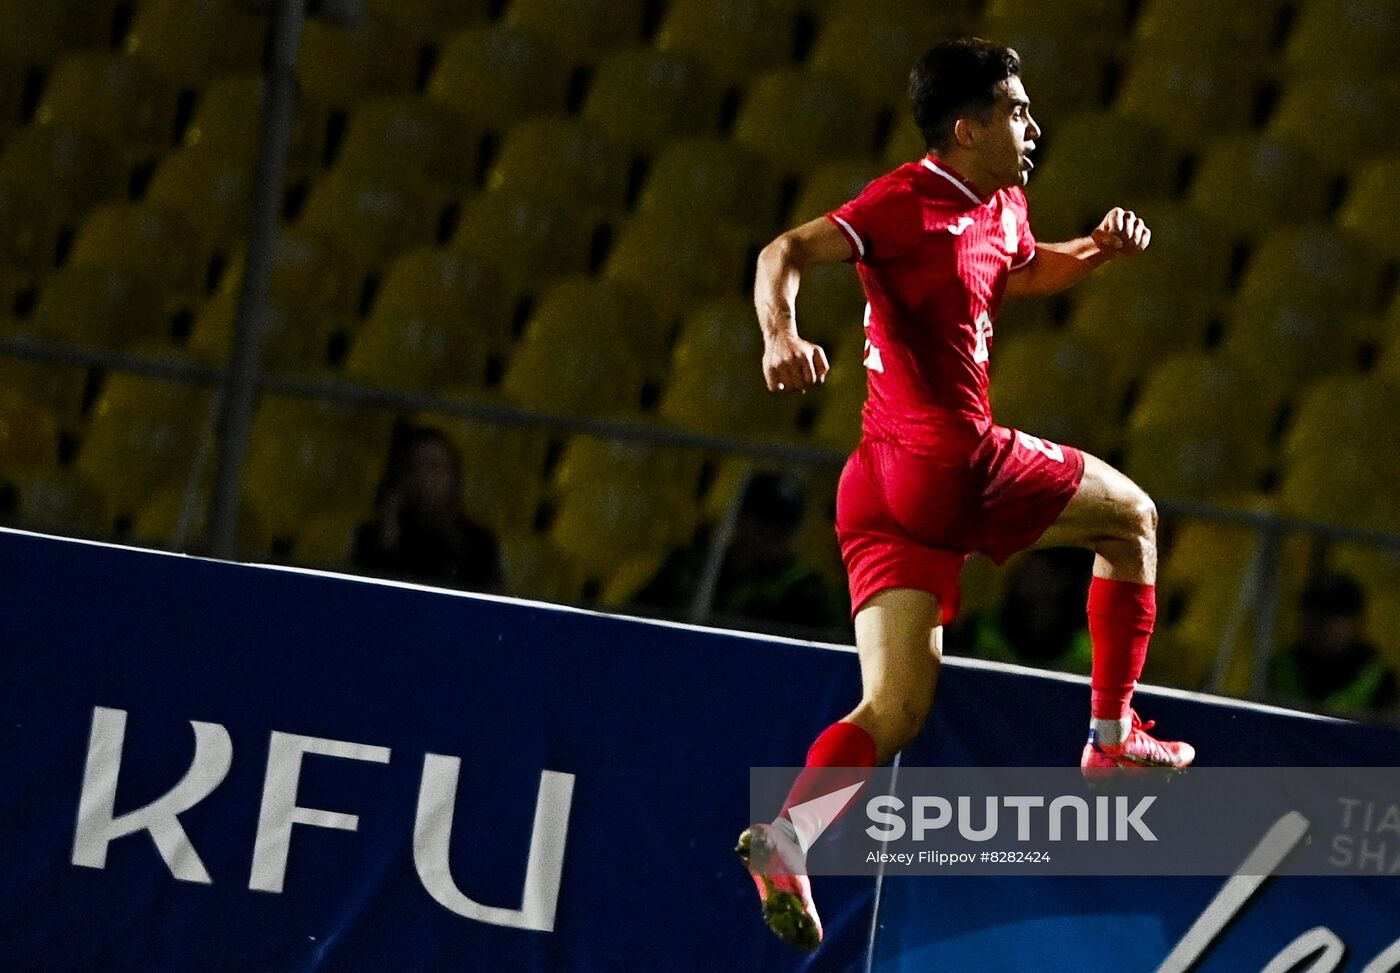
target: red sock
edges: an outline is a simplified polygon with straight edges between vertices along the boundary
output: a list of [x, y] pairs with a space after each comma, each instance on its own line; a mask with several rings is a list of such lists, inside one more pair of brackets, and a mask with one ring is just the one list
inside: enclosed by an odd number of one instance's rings
[[1092, 648], [1091, 715], [1097, 719], [1123, 719], [1128, 716], [1131, 696], [1144, 665], [1156, 614], [1155, 586], [1145, 584], [1094, 577], [1090, 585], [1087, 609]]
[[[868, 781], [870, 769], [876, 764], [876, 745], [872, 736], [857, 724], [846, 722], [837, 722], [826, 728], [809, 748], [805, 768], [798, 777], [783, 805], [781, 815], [786, 816], [789, 808], [841, 789], [854, 783]], [[843, 808], [828, 824], [832, 823], [844, 812]]]

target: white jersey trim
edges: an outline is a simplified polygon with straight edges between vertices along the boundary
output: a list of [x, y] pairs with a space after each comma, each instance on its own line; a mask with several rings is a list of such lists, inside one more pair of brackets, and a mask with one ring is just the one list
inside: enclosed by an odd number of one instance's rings
[[924, 167], [949, 181], [967, 196], [973, 203], [981, 205], [984, 201], [961, 180], [932, 161], [927, 156], [920, 161]]
[[851, 226], [848, 222], [840, 217], [833, 214], [832, 218], [846, 233], [855, 247], [859, 258], [865, 257], [865, 246], [860, 236]]
[[1027, 266], [1035, 257], [1036, 253], [1034, 248], [1029, 255], [1024, 259], [1022, 261], [1011, 264], [1009, 270], [1013, 272], [1021, 269]]

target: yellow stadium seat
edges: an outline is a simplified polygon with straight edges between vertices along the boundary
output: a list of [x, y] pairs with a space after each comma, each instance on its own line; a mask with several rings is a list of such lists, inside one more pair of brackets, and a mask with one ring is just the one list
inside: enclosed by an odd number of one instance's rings
[[1375, 253], [1350, 234], [1324, 224], [1298, 227], [1280, 227], [1264, 237], [1252, 255], [1236, 294], [1235, 313], [1247, 308], [1270, 308], [1289, 301], [1315, 299], [1349, 310], [1376, 309], [1382, 285], [1382, 265]]
[[[331, 242], [294, 230], [284, 230], [279, 235], [274, 246], [269, 293], [274, 299], [312, 309], [328, 308], [343, 313], [357, 313], [362, 298], [361, 283], [362, 270]], [[243, 253], [235, 248], [219, 286], [219, 293], [237, 293], [242, 285]]]
[[1266, 441], [1272, 429], [1276, 403], [1271, 401], [1251, 369], [1223, 355], [1193, 352], [1174, 355], [1161, 362], [1149, 375], [1131, 412], [1129, 423], [1132, 437], [1152, 428], [1175, 427], [1182, 429], [1209, 430], [1219, 425], [1222, 417], [1228, 416], [1231, 426], [1242, 437]]
[[643, 385], [651, 363], [644, 361], [631, 344], [624, 339], [606, 336], [595, 340], [574, 341], [565, 345], [568, 353], [562, 353], [560, 342], [536, 338], [540, 331], [527, 332], [515, 351], [500, 386], [501, 393], [514, 404], [553, 414], [607, 416], [632, 414], [639, 409]]
[[400, 172], [451, 186], [467, 184], [473, 178], [479, 141], [470, 135], [459, 118], [437, 104], [413, 96], [392, 96], [372, 99], [354, 109], [344, 143], [336, 160], [336, 170], [391, 179]]
[[160, 75], [179, 85], [197, 86], [219, 74], [258, 70], [268, 21], [268, 14], [256, 12], [236, 0], [151, 0], [140, 5], [126, 39], [126, 51]]
[[323, 17], [313, 17], [305, 23], [298, 65], [298, 73], [302, 91], [308, 100], [318, 105], [345, 111], [370, 96], [409, 92], [414, 87], [418, 65], [418, 44], [390, 22], [371, 16], [356, 24], [346, 24]]
[[168, 155], [156, 170], [144, 200], [157, 210], [171, 213], [199, 234], [201, 250], [223, 249], [246, 232], [248, 215], [251, 204], [253, 169], [240, 160], [235, 160], [206, 146], [189, 147]]
[[294, 534], [311, 515], [326, 508], [372, 503], [374, 486], [389, 445], [390, 416], [282, 396], [264, 396], [253, 423], [245, 472], [244, 497], [275, 535]]
[[706, 225], [661, 214], [641, 213], [628, 220], [619, 231], [603, 273], [607, 278], [647, 292], [663, 313], [678, 313], [700, 298], [728, 294], [739, 290], [744, 268], [745, 240], [726, 228]]
[[173, 93], [149, 77], [138, 62], [115, 53], [103, 52], [85, 52], [66, 56], [55, 65], [36, 112], [36, 121], [41, 124], [54, 124], [88, 129], [125, 148], [129, 161], [160, 153], [174, 141], [175, 97]]
[[588, 577], [606, 579], [629, 570], [632, 562], [642, 559], [657, 566], [669, 547], [687, 539], [693, 526], [693, 504], [659, 495], [648, 481], [620, 482], [586, 483], [559, 496], [550, 538]]
[[616, 140], [651, 151], [662, 150], [671, 139], [680, 136], [702, 136], [712, 134], [719, 124], [720, 96], [706, 70], [696, 61], [680, 54], [639, 49], [614, 52], [600, 62], [583, 111], [584, 118]]
[[68, 46], [71, 4], [68, 0], [31, 0], [25, 4], [0, 4], [0, 57], [22, 66], [46, 63]]
[[1123, 113], [1142, 118], [1156, 125], [1180, 146], [1193, 150], [1199, 142], [1201, 130], [1223, 134], [1249, 127], [1259, 82], [1252, 66], [1240, 59], [1215, 57], [1199, 51], [1140, 50], [1132, 58], [1115, 107]]
[[481, 334], [492, 350], [503, 349], [509, 340], [515, 306], [515, 295], [509, 290], [500, 271], [492, 263], [458, 252], [435, 248], [419, 248], [399, 257], [387, 270], [375, 301], [373, 314], [401, 318], [421, 317], [427, 320], [456, 320], [474, 332]]
[[599, 55], [615, 48], [635, 46], [641, 43], [645, 8], [644, 0], [512, 0], [506, 12], [506, 22], [538, 35], [575, 63], [592, 64]]
[[370, 520], [370, 504], [364, 502], [341, 508], [332, 508], [319, 512], [297, 531], [292, 552], [293, 560], [300, 564], [315, 567], [345, 570], [350, 567], [357, 532], [360, 525]]
[[431, 42], [454, 30], [487, 23], [490, 18], [492, 4], [487, 0], [368, 0], [366, 6], [370, 16], [383, 21], [404, 34], [415, 39]]
[[1400, 500], [1395, 497], [1394, 485], [1400, 477], [1400, 465], [1393, 445], [1387, 450], [1374, 441], [1335, 439], [1319, 449], [1291, 457], [1277, 493], [1279, 509], [1286, 514], [1306, 519], [1386, 531], [1392, 530], [1400, 515]]
[[390, 179], [377, 175], [334, 171], [313, 187], [298, 225], [301, 232], [328, 241], [362, 270], [372, 269], [390, 257], [411, 247], [432, 242], [441, 205], [432, 188], [411, 179]]
[[73, 535], [102, 536], [110, 531], [113, 511], [102, 489], [84, 475], [74, 470], [46, 466], [42, 467], [18, 467], [6, 470], [0, 476], [14, 484], [18, 494], [17, 519], [21, 526]]
[[[251, 173], [255, 164], [260, 135], [262, 80], [257, 74], [241, 74], [219, 78], [204, 89], [195, 112], [183, 138], [186, 147], [212, 153], [224, 159], [229, 166], [244, 166]], [[323, 146], [322, 119], [309, 105], [301, 104], [294, 115], [287, 169], [293, 178], [304, 175], [318, 166]]]
[[345, 366], [347, 377], [367, 385], [418, 391], [427, 391], [456, 386], [484, 386], [491, 345], [489, 335], [474, 327], [465, 315], [433, 313], [435, 309], [425, 308], [416, 313], [384, 309], [381, 305], [357, 332]]
[[1032, 115], [1043, 128], [1053, 131], [1058, 121], [1077, 111], [1098, 109], [1105, 103], [1108, 89], [1109, 67], [1115, 51], [1113, 37], [1102, 30], [1090, 29], [1068, 30], [1056, 23], [1049, 24], [1033, 20], [992, 18], [983, 25], [984, 35], [1014, 48], [1021, 59], [1021, 74], [1031, 105]]
[[804, 179], [801, 192], [798, 196], [790, 222], [796, 224], [820, 217], [859, 195], [870, 181], [882, 174], [882, 168], [877, 163], [862, 161], [828, 163], [815, 169]]
[[1069, 322], [1071, 330], [1094, 342], [1106, 356], [1110, 382], [1117, 387], [1126, 388], [1156, 362], [1171, 354], [1197, 350], [1203, 347], [1207, 331], [1218, 308], [1214, 303], [1183, 287], [1145, 289], [1129, 277], [1105, 275], [1087, 284], [1075, 298]]
[[908, 162], [916, 162], [927, 153], [927, 148], [922, 134], [915, 125], [911, 110], [898, 111], [894, 129], [882, 154], [882, 162], [885, 169], [889, 170]]
[[749, 151], [724, 140], [703, 138], [672, 142], [662, 149], [654, 163], [638, 206], [639, 211], [711, 221], [718, 219], [746, 229], [766, 232], [775, 230], [779, 203], [779, 184], [762, 160]]
[[1124, 206], [1146, 221], [1152, 232], [1150, 248], [1142, 257], [1113, 263], [1094, 278], [1117, 280], [1123, 288], [1133, 286], [1145, 292], [1189, 290], [1202, 299], [1221, 302], [1227, 289], [1232, 256], [1232, 248], [1228, 228], [1215, 219], [1214, 214], [1168, 200], [1138, 200]]
[[628, 196], [629, 160], [627, 152], [590, 125], [559, 117], [545, 117], [521, 122], [506, 134], [487, 183], [491, 191], [511, 191], [540, 196], [559, 202], [571, 202], [575, 205], [596, 205], [608, 212], [620, 212]]
[[41, 337], [64, 343], [113, 348], [150, 338], [169, 338], [171, 308], [167, 307], [164, 294], [158, 285], [119, 268], [106, 266], [70, 266], [56, 272], [43, 281], [34, 311], [25, 329]]
[[513, 596], [554, 602], [575, 603], [579, 600], [585, 580], [582, 573], [561, 550], [546, 538], [522, 532], [500, 537], [502, 566], [506, 591]]
[[1391, 40], [1400, 34], [1400, 7], [1391, 0], [1310, 0], [1301, 5], [1284, 54], [1284, 63], [1290, 71], [1299, 74], [1325, 74], [1349, 70], [1353, 66], [1380, 63], [1391, 54]]
[[607, 482], [626, 484], [649, 483], [653, 490], [679, 504], [692, 503], [696, 498], [704, 455], [698, 451], [682, 448], [657, 446], [632, 440], [616, 440], [587, 435], [577, 435], [570, 440], [554, 472], [554, 489], [567, 493]]
[[676, 0], [670, 7], [657, 36], [657, 47], [664, 51], [680, 51], [700, 59], [723, 82], [731, 83], [744, 80], [762, 71], [791, 62], [793, 43], [792, 8], [780, 0]]
[[681, 427], [703, 433], [769, 440], [791, 438], [800, 404], [799, 397], [767, 392], [761, 366], [763, 346], [750, 303], [736, 297], [711, 302], [687, 319], [686, 328], [674, 351], [671, 376], [659, 410], [665, 420]]
[[538, 427], [512, 426], [471, 420], [448, 414], [425, 413], [417, 416], [416, 422], [442, 430], [455, 445], [461, 458], [464, 488], [464, 508], [471, 518], [503, 535], [531, 530], [543, 491], [542, 478], [550, 443], [549, 431]]
[[108, 203], [100, 206], [91, 212], [76, 233], [70, 257], [70, 265], [76, 267], [90, 266], [117, 267], [134, 276], [142, 277], [166, 286], [177, 295], [193, 294], [204, 287], [210, 252], [200, 245], [199, 234], [177, 216], [145, 203]]
[[594, 236], [600, 223], [600, 213], [580, 207], [566, 205], [517, 192], [485, 192], [465, 202], [459, 227], [450, 248], [474, 259], [491, 261], [498, 267], [510, 288], [517, 291], [532, 290], [551, 277], [587, 270]]
[[[272, 297], [269, 302], [263, 342], [263, 366], [275, 373], [326, 371], [327, 346], [333, 334], [350, 326], [349, 318], [315, 306], [306, 306]], [[198, 361], [222, 365], [231, 362], [239, 295], [237, 291], [223, 291], [209, 300], [196, 317], [189, 343], [189, 351]]]
[[645, 292], [611, 281], [575, 276], [556, 281], [538, 299], [525, 331], [525, 339], [543, 346], [570, 347], [582, 341], [613, 342], [625, 344], [643, 364], [648, 375], [665, 369], [657, 364], [667, 348], [670, 328], [660, 317]]
[[753, 81], [735, 122], [734, 140], [753, 150], [776, 168], [789, 173], [807, 173], [814, 159], [860, 159], [874, 155], [874, 112], [863, 104], [857, 92], [840, 79], [809, 71], [791, 69], [769, 73]]
[[1392, 443], [1399, 445], [1400, 435], [1393, 433], [1390, 423], [1377, 421], [1378, 417], [1395, 415], [1400, 408], [1400, 381], [1359, 375], [1335, 375], [1319, 380], [1304, 391], [1293, 413], [1283, 444], [1284, 456], [1289, 463], [1299, 461], [1311, 454], [1324, 453], [1334, 442], [1351, 440], [1375, 443], [1382, 450], [1389, 449]]
[[1229, 315], [1223, 346], [1224, 351], [1240, 359], [1259, 363], [1258, 374], [1276, 395], [1281, 395], [1324, 374], [1354, 368], [1360, 351], [1357, 341], [1338, 325], [1336, 304], [1325, 297], [1304, 294], [1294, 295], [1283, 293], [1260, 299], [1239, 302]]
[[208, 427], [213, 398], [210, 390], [174, 382], [111, 373], [87, 423], [76, 460], [76, 469], [100, 487], [119, 513], [136, 511], [157, 489], [180, 486], [188, 478], [200, 437]]
[[77, 419], [82, 409], [87, 373], [84, 368], [57, 363], [0, 356], [0, 401], [32, 403], [44, 406], [53, 411], [62, 423], [71, 423]]
[[[130, 537], [141, 543], [187, 551], [197, 550], [207, 543], [207, 533], [210, 492], [206, 487], [198, 490], [192, 501], [187, 496], [188, 483], [162, 489], [140, 508], [133, 518]], [[272, 538], [254, 510], [245, 504], [240, 512], [237, 533], [237, 546], [242, 552], [258, 554], [266, 552], [270, 546]]]
[[[833, 348], [862, 337], [865, 299], [857, 272], [850, 266], [811, 267], [803, 273], [797, 299], [796, 310], [799, 333], [806, 339], [823, 345], [829, 355]], [[757, 328], [757, 317], [752, 317], [752, 327]]]
[[909, 73], [933, 37], [948, 33], [956, 17], [937, 17], [916, 7], [872, 4], [858, 0], [843, 0], [824, 17], [821, 30], [807, 63], [817, 70], [843, 79], [860, 93], [867, 103], [877, 105], [893, 104], [905, 110], [905, 90]]
[[1047, 125], [1044, 141], [1044, 158], [1027, 188], [1036, 235], [1049, 240], [1085, 235], [1115, 205], [1132, 209], [1137, 203], [1170, 195], [1177, 160], [1159, 129], [1144, 120], [1105, 113], [1077, 113], [1054, 127]]
[[1400, 228], [1393, 217], [1400, 205], [1400, 155], [1370, 163], [1357, 176], [1338, 218], [1339, 225], [1389, 259], [1400, 259]]
[[1269, 54], [1278, 31], [1280, 14], [1284, 4], [1276, 0], [1227, 7], [1209, 0], [1149, 0], [1135, 21], [1133, 30], [1135, 47], [1141, 49], [1201, 52], [1218, 58], [1239, 59], [1262, 59]]
[[1246, 236], [1258, 236], [1282, 224], [1314, 221], [1325, 216], [1328, 204], [1330, 178], [1305, 151], [1290, 143], [1271, 136], [1242, 133], [1213, 140], [1208, 144], [1191, 185], [1191, 204]]
[[1123, 391], [1108, 384], [1109, 373], [1103, 353], [1089, 340], [1074, 334], [1050, 332], [1029, 332], [995, 342], [991, 358], [992, 375], [991, 390], [993, 414], [999, 423], [1054, 442], [1074, 445], [1103, 456], [1112, 448], [1117, 434], [1116, 410]]
[[1241, 435], [1227, 423], [1215, 427], [1156, 425], [1135, 429], [1129, 434], [1123, 470], [1153, 496], [1176, 500], [1198, 500], [1233, 505], [1252, 502], [1269, 459], [1268, 442], [1256, 435]]
[[428, 90], [428, 96], [461, 115], [472, 126], [486, 130], [500, 130], [529, 115], [560, 111], [565, 107], [569, 72], [556, 52], [531, 34], [509, 25], [499, 25], [487, 28], [474, 28], [455, 34], [447, 41]]
[[9, 468], [16, 466], [50, 467], [58, 464], [61, 427], [60, 415], [52, 408], [40, 403], [5, 396], [0, 402], [0, 467]]
[[[1400, 110], [1400, 86], [1392, 77], [1363, 72], [1352, 76], [1310, 76], [1293, 80], [1284, 88], [1282, 98], [1270, 121], [1269, 130], [1271, 134], [1297, 143], [1332, 171], [1345, 171], [1400, 148], [1400, 133], [1391, 122]], [[1319, 125], [1318, 119], [1327, 119], [1326, 125]]]
[[813, 429], [813, 437], [817, 444], [844, 452], [854, 449], [861, 435], [862, 410], [867, 394], [867, 373], [858, 347], [850, 347], [831, 354], [831, 368], [824, 385], [819, 391], [810, 394], [817, 396], [821, 411]]
[[990, 21], [1019, 22], [1040, 26], [1057, 27], [1067, 32], [1077, 30], [1099, 31], [1111, 38], [1121, 35], [1126, 26], [1129, 3], [1125, 0], [1071, 0], [1051, 6], [1031, 0], [990, 0], [986, 7], [986, 18]]

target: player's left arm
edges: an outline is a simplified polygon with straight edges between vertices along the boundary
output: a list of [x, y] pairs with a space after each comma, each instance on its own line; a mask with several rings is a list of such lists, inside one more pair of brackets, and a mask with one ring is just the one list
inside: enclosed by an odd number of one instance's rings
[[1079, 282], [1099, 266], [1113, 259], [1131, 256], [1144, 251], [1150, 245], [1151, 231], [1142, 220], [1131, 211], [1115, 208], [1109, 212], [1089, 236], [1058, 243], [1036, 243], [1034, 257], [1021, 268], [1012, 272], [1008, 279], [1005, 294], [1009, 297], [1043, 296], [1060, 292]]

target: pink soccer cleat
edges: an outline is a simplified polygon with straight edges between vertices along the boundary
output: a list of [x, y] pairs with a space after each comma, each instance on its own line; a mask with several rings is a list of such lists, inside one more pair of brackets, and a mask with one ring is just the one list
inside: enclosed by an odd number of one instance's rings
[[1081, 770], [1086, 778], [1108, 777], [1119, 771], [1156, 768], [1183, 769], [1191, 764], [1195, 756], [1194, 747], [1188, 743], [1157, 740], [1147, 732], [1155, 725], [1155, 721], [1142, 721], [1135, 710], [1131, 712], [1131, 730], [1122, 745], [1112, 746], [1099, 743], [1096, 732], [1091, 730], [1081, 756]]
[[754, 881], [759, 893], [765, 922], [776, 935], [786, 943], [804, 951], [813, 951], [822, 943], [823, 929], [812, 898], [810, 880], [805, 873], [805, 858], [795, 843], [773, 824], [758, 823], [750, 826], [739, 837], [736, 851]]

